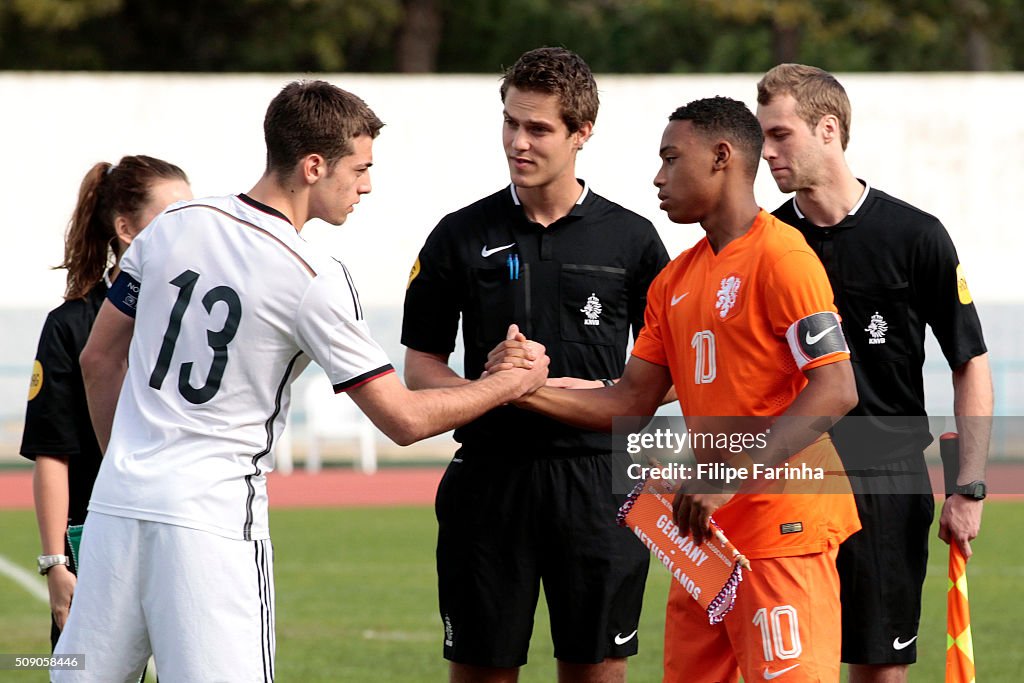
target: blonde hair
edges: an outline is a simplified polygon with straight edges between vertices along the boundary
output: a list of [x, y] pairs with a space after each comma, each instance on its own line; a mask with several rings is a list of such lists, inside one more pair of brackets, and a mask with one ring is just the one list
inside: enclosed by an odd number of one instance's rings
[[834, 115], [839, 123], [840, 137], [842, 149], [846, 150], [849, 141], [851, 121], [851, 106], [844, 88], [832, 74], [817, 67], [798, 64], [780, 64], [767, 72], [757, 85], [757, 102], [761, 105], [767, 105], [776, 97], [789, 94], [796, 100], [796, 114], [813, 129], [824, 115]]

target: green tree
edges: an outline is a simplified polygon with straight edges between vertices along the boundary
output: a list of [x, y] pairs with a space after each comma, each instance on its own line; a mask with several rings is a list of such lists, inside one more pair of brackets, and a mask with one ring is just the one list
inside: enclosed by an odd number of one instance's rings
[[395, 49], [396, 71], [403, 73], [418, 73], [437, 71], [438, 54], [442, 37], [443, 19], [440, 0], [403, 0], [403, 15]]
[[599, 73], [760, 72], [781, 61], [806, 61], [834, 71], [881, 71], [1000, 70], [1024, 68], [1024, 1], [1011, 0], [7, 0], [0, 4], [0, 69], [159, 71], [255, 71], [476, 72], [497, 74], [523, 51], [543, 45], [561, 45], [580, 52]]
[[1020, 68], [1022, 30], [1024, 26], [1024, 6], [1015, 0], [860, 0], [853, 2], [846, 0], [697, 0], [701, 6], [720, 21], [753, 29], [770, 27], [772, 35], [772, 62], [797, 61], [809, 62], [837, 71], [872, 70], [882, 71], [975, 70]]
[[[369, 70], [390, 68], [389, 47], [401, 14], [400, 0], [355, 1], [351, 0], [176, 0], [170, 3], [147, 0], [15, 0], [15, 4], [1, 8], [3, 36], [0, 40], [0, 63], [4, 68], [80, 69], [176, 71], [311, 71]], [[77, 12], [61, 12], [63, 5], [82, 5]]]

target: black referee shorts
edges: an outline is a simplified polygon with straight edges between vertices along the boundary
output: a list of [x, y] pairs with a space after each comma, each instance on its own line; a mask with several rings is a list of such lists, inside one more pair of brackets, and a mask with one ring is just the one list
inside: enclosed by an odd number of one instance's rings
[[915, 663], [917, 657], [916, 647], [921, 608], [922, 589], [927, 567], [929, 530], [934, 514], [934, 498], [931, 494], [903, 492], [931, 490], [922, 456], [896, 462], [866, 471], [850, 473], [862, 529], [841, 544], [837, 559], [842, 605], [842, 661], [849, 664], [887, 665]]
[[616, 513], [625, 496], [612, 494], [612, 455], [538, 458], [524, 453], [470, 452], [465, 447], [457, 453], [439, 485], [435, 506], [439, 527], [437, 554], [440, 614], [444, 627], [444, 657], [453, 662], [486, 667], [517, 667], [525, 664], [542, 581], [549, 610], [555, 658], [568, 663], [594, 663], [638, 652], [638, 627], [650, 553], [628, 530], [616, 525]]

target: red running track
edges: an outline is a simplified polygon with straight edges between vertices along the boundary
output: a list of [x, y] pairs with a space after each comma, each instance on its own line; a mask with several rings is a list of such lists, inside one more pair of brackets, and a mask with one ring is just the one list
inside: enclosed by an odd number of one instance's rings
[[[269, 476], [268, 485], [271, 506], [277, 508], [300, 507], [387, 506], [431, 504], [444, 469], [436, 467], [383, 469], [372, 475], [367, 475], [348, 469], [326, 469], [312, 475], [300, 470], [288, 476], [273, 473]], [[33, 507], [32, 480], [31, 470], [0, 471], [0, 509], [23, 509]]]
[[[269, 493], [271, 506], [275, 508], [304, 507], [387, 506], [431, 504], [444, 469], [439, 467], [412, 467], [407, 468], [383, 469], [372, 475], [366, 475], [350, 469], [327, 469], [312, 475], [300, 470], [290, 475], [272, 473], [269, 478]], [[31, 470], [0, 471], [0, 509], [25, 509], [33, 507]], [[994, 463], [988, 466], [987, 477], [995, 499], [1024, 499], [1024, 464]], [[942, 484], [941, 467], [931, 467], [932, 490], [941, 490]]]

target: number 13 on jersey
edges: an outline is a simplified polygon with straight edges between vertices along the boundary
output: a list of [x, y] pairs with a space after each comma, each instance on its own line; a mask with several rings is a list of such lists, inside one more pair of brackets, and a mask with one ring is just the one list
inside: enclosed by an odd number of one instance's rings
[[[178, 376], [178, 389], [183, 398], [196, 405], [205, 403], [212, 399], [219, 390], [228, 359], [228, 345], [236, 334], [242, 313], [242, 307], [237, 292], [230, 287], [221, 285], [208, 290], [201, 300], [206, 311], [209, 315], [217, 303], [223, 302], [227, 307], [227, 315], [222, 328], [217, 331], [207, 330], [207, 343], [213, 351], [213, 361], [208, 375], [203, 385], [197, 388], [192, 386], [190, 378], [194, 363], [190, 361], [181, 364]], [[151, 387], [160, 391], [169, 368], [180, 333], [183, 319], [201, 275], [191, 270], [186, 270], [169, 282], [180, 289], [171, 312], [155, 367], [149, 381]]]

